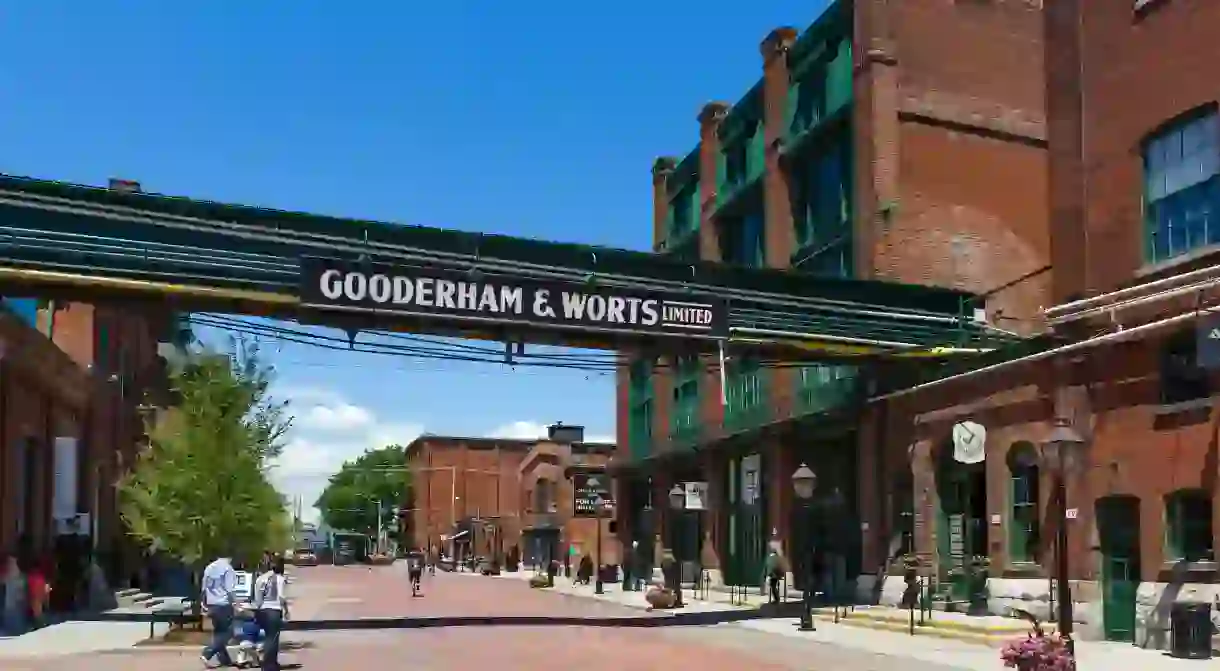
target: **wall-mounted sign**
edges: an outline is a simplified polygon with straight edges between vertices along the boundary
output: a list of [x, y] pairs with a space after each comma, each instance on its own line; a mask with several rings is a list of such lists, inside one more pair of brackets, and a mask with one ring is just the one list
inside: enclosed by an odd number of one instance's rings
[[441, 318], [454, 321], [511, 324], [579, 330], [695, 337], [723, 337], [728, 335], [727, 302], [717, 299], [693, 298], [681, 294], [652, 292], [617, 287], [546, 281], [502, 275], [472, 274], [461, 271], [377, 264], [359, 264], [336, 260], [307, 257], [301, 259], [300, 299], [306, 307]]
[[685, 498], [684, 506], [686, 510], [703, 510], [707, 509], [707, 505], [709, 486], [707, 482], [685, 482], [683, 487]]
[[573, 491], [573, 516], [578, 517], [591, 517], [606, 516], [607, 508], [613, 506], [612, 494], [610, 488], [610, 478], [604, 475], [576, 473], [572, 475]]
[[954, 446], [954, 459], [960, 463], [973, 464], [982, 462], [985, 458], [985, 449], [986, 431], [983, 426], [975, 422], [965, 421], [954, 425], [952, 431], [952, 438]]

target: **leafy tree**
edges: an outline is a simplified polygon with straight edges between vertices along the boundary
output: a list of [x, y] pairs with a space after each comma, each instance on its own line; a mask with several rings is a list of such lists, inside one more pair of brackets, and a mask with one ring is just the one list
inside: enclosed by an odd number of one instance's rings
[[330, 477], [327, 485], [315, 503], [323, 521], [333, 529], [351, 531], [373, 535], [377, 534], [378, 506], [380, 502], [382, 529], [394, 537], [398, 526], [391, 509], [405, 501], [410, 483], [409, 474], [405, 471], [406, 460], [405, 447], [396, 444], [367, 450], [356, 459], [346, 461], [338, 472]]
[[265, 392], [272, 373], [259, 362], [256, 349], [240, 345], [229, 354], [204, 351], [190, 356], [170, 374], [176, 405], [158, 412], [147, 424], [148, 445], [119, 484], [121, 513], [132, 535], [194, 567], [219, 555], [253, 561], [264, 549], [286, 547], [291, 528], [284, 500], [267, 478], [268, 460], [277, 454], [288, 423], [284, 406], [270, 403]]

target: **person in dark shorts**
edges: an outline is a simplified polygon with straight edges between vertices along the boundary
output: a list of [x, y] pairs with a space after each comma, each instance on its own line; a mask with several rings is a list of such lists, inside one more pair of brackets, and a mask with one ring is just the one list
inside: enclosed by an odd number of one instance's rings
[[425, 560], [425, 554], [420, 550], [416, 549], [408, 552], [406, 557], [408, 569], [409, 579], [411, 583], [413, 593], [417, 593], [419, 590], [424, 568]]

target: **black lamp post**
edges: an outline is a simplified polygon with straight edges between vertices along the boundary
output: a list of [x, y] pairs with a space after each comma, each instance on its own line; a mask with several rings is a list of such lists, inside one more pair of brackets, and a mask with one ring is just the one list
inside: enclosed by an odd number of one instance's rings
[[1054, 428], [1041, 447], [1047, 464], [1053, 464], [1055, 472], [1056, 492], [1059, 501], [1058, 522], [1056, 533], [1056, 562], [1058, 613], [1058, 629], [1061, 636], [1066, 640], [1068, 649], [1074, 656], [1073, 623], [1073, 607], [1069, 576], [1066, 472], [1084, 450], [1085, 440], [1071, 426], [1070, 421], [1062, 417], [1056, 419]]
[[[596, 575], [595, 586], [595, 594], [604, 594], [602, 554], [602, 523], [604, 518], [613, 508], [613, 504], [597, 494], [594, 500], [596, 523], [596, 562], [595, 571]], [[598, 487], [598, 481], [591, 478], [588, 482], [589, 487]]]
[[681, 585], [682, 581], [682, 561], [678, 553], [680, 537], [679, 520], [679, 515], [685, 508], [685, 493], [681, 485], [675, 484], [668, 494], [669, 501], [671, 509], [674, 513], [672, 517], [672, 524], [671, 541], [673, 545], [676, 577], [673, 587], [675, 596], [674, 607], [683, 607], [683, 602]]
[[792, 474], [792, 482], [795, 494], [800, 502], [802, 523], [805, 529], [802, 553], [804, 559], [805, 577], [803, 586], [802, 605], [799, 628], [800, 631], [815, 631], [812, 614], [812, 598], [814, 577], [813, 570], [813, 540], [810, 527], [812, 517], [811, 504], [817, 480], [816, 474], [804, 463]]

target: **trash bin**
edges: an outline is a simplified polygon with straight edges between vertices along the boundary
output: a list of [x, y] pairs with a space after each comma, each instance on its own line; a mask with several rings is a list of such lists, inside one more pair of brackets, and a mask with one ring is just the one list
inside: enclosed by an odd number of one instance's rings
[[1170, 653], [1173, 657], [1185, 659], [1208, 659], [1212, 657], [1211, 639], [1212, 633], [1211, 604], [1204, 602], [1179, 602], [1172, 605], [1170, 613], [1171, 645]]

